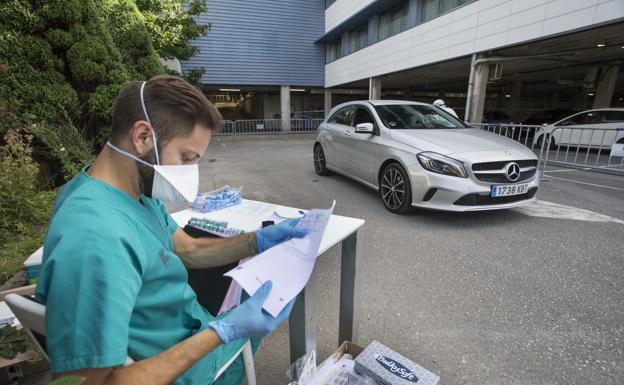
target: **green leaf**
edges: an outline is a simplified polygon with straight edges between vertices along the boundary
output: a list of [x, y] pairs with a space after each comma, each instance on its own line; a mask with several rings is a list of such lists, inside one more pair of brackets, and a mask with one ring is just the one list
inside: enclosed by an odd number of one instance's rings
[[54, 381], [49, 384], [50, 385], [78, 385], [83, 383], [86, 379], [87, 378], [74, 376], [68, 376], [70, 377], [65, 377]]

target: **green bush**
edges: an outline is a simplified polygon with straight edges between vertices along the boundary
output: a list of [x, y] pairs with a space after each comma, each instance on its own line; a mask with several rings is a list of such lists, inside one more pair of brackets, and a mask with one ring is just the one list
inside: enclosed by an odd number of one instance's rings
[[4, 136], [5, 144], [0, 147], [0, 282], [3, 282], [21, 269], [24, 258], [40, 247], [43, 241], [46, 225], [50, 216], [56, 191], [44, 191], [39, 182], [39, 167], [33, 160], [31, 155], [30, 136], [10, 129]]
[[[93, 161], [94, 153], [106, 140], [110, 131], [113, 103], [121, 87], [130, 80], [142, 80], [165, 72], [158, 57], [187, 59], [198, 51], [190, 42], [205, 33], [210, 26], [197, 24], [193, 16], [205, 11], [205, 0], [5, 0], [0, 3], [0, 244], [0, 283], [19, 269], [24, 258], [41, 245], [55, 192], [45, 190], [49, 181], [59, 184], [75, 175], [85, 164]], [[41, 170], [52, 170], [42, 177], [37, 164], [31, 159], [31, 148], [35, 150], [36, 159], [43, 163]], [[193, 82], [198, 82], [203, 69], [195, 69], [186, 77]]]
[[141, 79], [148, 78], [154, 75], [163, 73], [164, 69], [160, 63], [159, 58], [152, 45], [149, 33], [146, 28], [145, 19], [138, 9], [134, 2], [130, 0], [108, 0], [103, 2], [102, 7], [102, 12], [107, 24], [118, 26], [110, 31], [113, 41], [118, 48], [121, 56], [129, 71], [131, 79]]
[[[72, 177], [74, 172], [93, 159], [94, 145], [101, 145], [104, 135], [109, 131], [114, 100], [123, 85], [131, 79], [145, 79], [165, 72], [153, 47], [142, 15], [132, 0], [109, 0], [98, 2], [94, 0], [53, 0], [42, 2], [34, 0], [13, 0], [0, 5], [0, 16], [7, 16], [0, 24], [0, 62], [8, 65], [9, 70], [0, 77], [0, 99], [10, 105], [12, 113], [0, 118], [0, 134], [12, 127], [24, 127], [35, 136], [37, 145], [58, 159], [65, 179]], [[20, 24], [20, 17], [27, 21]]]

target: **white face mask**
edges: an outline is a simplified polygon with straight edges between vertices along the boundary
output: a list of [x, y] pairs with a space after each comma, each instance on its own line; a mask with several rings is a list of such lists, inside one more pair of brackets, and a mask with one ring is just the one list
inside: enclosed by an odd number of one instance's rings
[[151, 164], [138, 157], [119, 148], [107, 141], [107, 145], [116, 151], [154, 169], [154, 175], [152, 187], [152, 198], [158, 199], [169, 202], [181, 203], [184, 202], [193, 202], [196, 198], [198, 191], [199, 180], [198, 165], [160, 165], [156, 136], [145, 106], [143, 92], [146, 82], [143, 82], [140, 91], [140, 95], [141, 103], [146, 119], [152, 128], [152, 134], [154, 145], [156, 164]]

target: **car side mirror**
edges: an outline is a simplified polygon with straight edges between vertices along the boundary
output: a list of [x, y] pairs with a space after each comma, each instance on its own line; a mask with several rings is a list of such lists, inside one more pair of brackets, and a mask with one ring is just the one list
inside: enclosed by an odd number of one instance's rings
[[374, 130], [373, 124], [371, 123], [359, 123], [361, 124], [357, 124], [356, 127], [355, 132], [358, 133], [369, 134], [373, 134]]

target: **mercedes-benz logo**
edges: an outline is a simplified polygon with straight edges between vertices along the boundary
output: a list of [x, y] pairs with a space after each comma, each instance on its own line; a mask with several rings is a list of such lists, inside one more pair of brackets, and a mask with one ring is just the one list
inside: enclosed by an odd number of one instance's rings
[[517, 163], [513, 162], [507, 164], [506, 169], [506, 174], [508, 179], [512, 182], [514, 182], [518, 180], [520, 176], [520, 167]]

